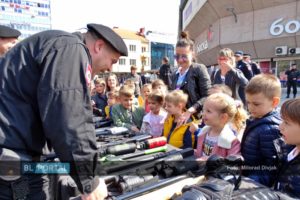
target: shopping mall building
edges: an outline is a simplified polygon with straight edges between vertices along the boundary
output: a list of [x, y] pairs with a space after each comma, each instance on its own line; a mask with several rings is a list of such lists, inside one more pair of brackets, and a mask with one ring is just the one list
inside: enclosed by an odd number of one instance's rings
[[265, 73], [272, 72], [279, 76], [291, 63], [297, 63], [300, 69], [300, 0], [182, 0], [180, 7], [180, 26], [181, 30], [188, 31], [190, 36], [195, 42], [195, 48], [196, 58], [198, 62], [202, 62], [208, 66], [217, 64], [216, 60], [219, 50], [226, 47], [230, 48], [234, 51], [241, 50], [252, 55], [252, 59], [258, 62]]

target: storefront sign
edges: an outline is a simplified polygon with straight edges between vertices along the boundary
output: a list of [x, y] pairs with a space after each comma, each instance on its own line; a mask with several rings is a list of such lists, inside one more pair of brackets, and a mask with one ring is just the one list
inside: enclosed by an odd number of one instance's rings
[[197, 44], [196, 48], [196, 52], [199, 53], [208, 48], [208, 42], [206, 39], [205, 41], [199, 44]]
[[278, 19], [271, 24], [270, 31], [271, 35], [276, 36], [280, 35], [285, 31], [287, 33], [295, 33], [299, 31], [300, 29], [300, 22], [296, 20], [291, 20], [286, 23], [287, 24], [281, 23], [283, 20], [283, 18], [279, 18], [281, 19]]

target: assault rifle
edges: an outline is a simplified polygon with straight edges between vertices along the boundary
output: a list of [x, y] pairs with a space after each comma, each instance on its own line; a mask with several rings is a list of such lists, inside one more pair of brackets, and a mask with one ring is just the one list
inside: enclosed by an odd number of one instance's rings
[[[108, 199], [121, 200], [130, 199], [161, 188], [174, 183], [178, 181], [187, 178], [190, 174], [187, 172], [191, 171], [199, 176], [199, 175], [214, 176], [232, 183], [233, 185], [232, 187], [238, 188], [240, 181], [240, 177], [235, 175], [240, 174], [239, 170], [234, 172], [229, 172], [230, 170], [229, 166], [240, 166], [243, 161], [242, 157], [238, 156], [230, 156], [223, 158], [219, 156], [213, 155], [206, 162], [202, 163], [202, 166], [198, 165], [196, 161], [191, 157], [181, 160], [178, 158], [172, 158], [166, 157], [163, 163], [159, 163], [159, 167], [155, 163], [155, 167], [159, 176], [163, 174], [163, 179], [159, 178], [152, 182], [148, 180], [152, 178], [152, 174], [148, 175], [147, 179], [143, 178], [146, 176], [137, 175], [139, 176], [128, 180], [123, 180], [121, 175], [114, 178], [122, 178], [114, 181], [119, 181], [118, 190], [110, 190], [111, 185], [109, 179], [107, 179], [108, 187], [110, 195]], [[182, 198], [179, 200], [189, 199], [187, 194], [183, 196], [188, 198]], [[121, 195], [117, 195], [116, 191], [121, 192]], [[138, 168], [144, 168], [143, 165]], [[188, 190], [184, 188], [183, 191]], [[191, 188], [188, 185], [187, 188]], [[112, 178], [110, 176], [110, 181]], [[145, 180], [143, 183], [143, 179]]]
[[[168, 152], [162, 153], [152, 154], [138, 157], [134, 159], [125, 159], [125, 161], [113, 162], [109, 165], [103, 164], [101, 167], [102, 173], [103, 175], [103, 171], [111, 176], [106, 177], [105, 180], [106, 184], [107, 184], [110, 197], [116, 197], [116, 199], [128, 199], [130, 195], [132, 197], [143, 194], [145, 191], [149, 191], [158, 189], [174, 182], [180, 179], [176, 178], [170, 178], [172, 177], [184, 174], [191, 171], [199, 170], [199, 167], [193, 156], [194, 151], [191, 147], [186, 149], [178, 150], [172, 150]], [[127, 192], [134, 192], [128, 196]], [[117, 196], [119, 195], [124, 195], [121, 197]], [[185, 175], [180, 178], [186, 177]]]
[[114, 122], [110, 119], [105, 119], [104, 117], [104, 119], [101, 117], [93, 117], [93, 123], [94, 121], [95, 128], [108, 127], [112, 125], [113, 123]]
[[126, 143], [135, 142], [133, 143], [144, 141], [144, 140], [152, 138], [152, 136], [151, 135], [139, 134], [140, 135], [135, 135], [131, 137], [123, 137], [118, 140], [119, 139], [113, 140], [116, 138], [109, 136], [104, 140], [100, 141], [97, 141], [97, 148], [106, 148], [110, 146], [113, 146], [122, 144]]
[[96, 128], [95, 130], [95, 133], [97, 137], [101, 136], [114, 135], [122, 135], [129, 134], [130, 132], [127, 128], [123, 127], [104, 127], [100, 128]]

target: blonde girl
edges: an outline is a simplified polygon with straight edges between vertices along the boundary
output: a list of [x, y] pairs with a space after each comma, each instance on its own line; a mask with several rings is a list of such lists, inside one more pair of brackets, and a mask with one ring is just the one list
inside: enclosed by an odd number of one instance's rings
[[141, 94], [138, 98], [139, 105], [144, 108], [146, 113], [149, 113], [150, 111], [150, 110], [148, 102], [148, 97], [152, 90], [152, 88], [151, 84], [144, 84], [142, 87], [142, 96]]
[[196, 153], [196, 157], [200, 158], [200, 160], [206, 160], [210, 155], [215, 154], [225, 157], [228, 155], [240, 154], [240, 142], [238, 139], [238, 132], [244, 127], [244, 123], [247, 117], [246, 112], [241, 104], [237, 103], [233, 98], [226, 94], [222, 93], [216, 93], [209, 96], [204, 103], [202, 120], [204, 121], [205, 125], [201, 131], [198, 136]]

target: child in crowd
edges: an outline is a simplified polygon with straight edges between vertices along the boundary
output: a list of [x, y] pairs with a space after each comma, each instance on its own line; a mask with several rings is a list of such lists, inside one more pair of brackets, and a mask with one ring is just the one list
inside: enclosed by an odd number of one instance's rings
[[[227, 94], [227, 95], [232, 97], [232, 92], [230, 88], [227, 85], [223, 84], [214, 84], [216, 85], [212, 85], [212, 87], [208, 90], [208, 94], [211, 95], [217, 93], [222, 93]], [[241, 118], [244, 119], [243, 126], [239, 126], [239, 128], [235, 127], [233, 123], [230, 124], [233, 129], [237, 132], [237, 136], [240, 142], [241, 140], [245, 126], [245, 122], [248, 117], [248, 116], [245, 110], [243, 108], [243, 112], [240, 112], [241, 116], [242, 114]], [[205, 125], [204, 121], [202, 120], [200, 120], [200, 124], [195, 124], [193, 123], [190, 127], [190, 131], [195, 134], [196, 139], [201, 130]], [[241, 101], [239, 100], [234, 100], [236, 101], [236, 105], [239, 106], [243, 107], [243, 105]], [[197, 139], [195, 140], [197, 141]], [[197, 144], [197, 142], [195, 143]]]
[[115, 126], [121, 127], [125, 127], [132, 131], [137, 132], [139, 132], [142, 124], [142, 120], [144, 116], [144, 109], [141, 107], [133, 105], [134, 93], [134, 89], [131, 87], [125, 85], [120, 88], [119, 92], [119, 96], [120, 104], [117, 104], [112, 107], [111, 117], [113, 121]]
[[108, 104], [105, 108], [105, 110], [106, 118], [109, 119], [111, 118], [111, 112], [112, 106], [118, 103], [119, 102], [118, 95], [118, 91], [116, 90], [112, 91], [111, 91], [107, 93], [108, 101], [107, 99], [107, 104]]
[[286, 193], [292, 197], [296, 198], [300, 198], [300, 138], [299, 132], [300, 128], [300, 100], [298, 97], [297, 99], [287, 100], [281, 107], [281, 116], [283, 121], [279, 127], [284, 139], [285, 143], [289, 145], [295, 145], [294, 149], [290, 152], [286, 158], [282, 168], [280, 171], [278, 179], [277, 184], [275, 184], [275, 189]]
[[150, 110], [150, 112], [143, 118], [143, 122], [141, 130], [141, 132], [149, 134], [153, 136], [154, 137], [160, 137], [162, 134], [163, 130], [164, 122], [167, 116], [167, 112], [162, 108], [164, 102], [164, 98], [163, 94], [157, 91], [154, 91], [148, 95], [148, 102]]
[[96, 78], [94, 82], [96, 94], [91, 97], [93, 105], [93, 110], [94, 114], [95, 114], [102, 117], [106, 117], [105, 112], [105, 108], [107, 105], [107, 97], [105, 94], [106, 84], [105, 80], [101, 78]]
[[[126, 85], [133, 89], [135, 91], [136, 84], [135, 83], [133, 79], [127, 79], [124, 81], [124, 85]], [[134, 96], [133, 103], [133, 105], [138, 106], [142, 106], [139, 104], [138, 97], [137, 99], [135, 94]]]
[[119, 90], [119, 86], [118, 79], [116, 75], [112, 73], [111, 73], [107, 76], [106, 80], [107, 88], [107, 92], [114, 91], [116, 90], [117, 91]]
[[193, 120], [190, 118], [187, 123], [181, 125], [177, 125], [177, 123], [179, 123], [181, 115], [184, 113], [186, 104], [188, 99], [188, 96], [181, 90], [174, 90], [166, 95], [165, 100], [165, 108], [168, 112], [168, 116], [164, 124], [163, 136], [167, 137], [167, 142], [172, 145], [176, 147], [184, 149], [189, 147], [193, 148], [194, 142], [194, 134], [193, 134], [189, 131], [189, 127]]
[[164, 81], [160, 79], [155, 79], [157, 80], [152, 81], [151, 86], [152, 84], [152, 90], [156, 90], [161, 92], [164, 96], [167, 94], [168, 90], [167, 85], [165, 85]]
[[[218, 92], [226, 94], [232, 97], [233, 97], [232, 94], [231, 88], [224, 84], [214, 84], [216, 85], [212, 85], [212, 87], [208, 90], [208, 94], [210, 95]], [[238, 136], [237, 134], [239, 140], [241, 141], [243, 133], [244, 132], [246, 119], [248, 118], [248, 116], [246, 112], [247, 111], [243, 109], [244, 112], [239, 113], [243, 116], [240, 117], [244, 119], [243, 124], [243, 126], [241, 126], [238, 128], [233, 124], [231, 124], [232, 128], [236, 131], [237, 131]], [[236, 105], [241, 107], [245, 108], [243, 102], [240, 100], [235, 99]]]
[[211, 89], [210, 87], [208, 91], [208, 95], [210, 95], [216, 93], [223, 93], [228, 95], [232, 97], [232, 92], [229, 86], [228, 86], [224, 84], [215, 84], [211, 86]]
[[209, 96], [205, 101], [203, 109], [203, 115], [202, 119], [205, 125], [201, 130], [198, 136], [197, 144], [197, 148], [195, 153], [196, 157], [201, 158], [198, 160], [206, 160], [211, 155], [216, 154], [225, 157], [231, 155], [240, 154], [240, 142], [237, 137], [237, 131], [233, 128], [232, 123], [238, 130], [242, 127], [246, 117], [246, 112], [242, 106], [236, 104], [235, 100], [230, 96], [226, 94], [222, 93], [216, 93]]
[[151, 92], [152, 88], [151, 84], [144, 84], [142, 87], [142, 96], [139, 96], [138, 99], [139, 105], [144, 108], [146, 113], [149, 113], [150, 111], [150, 109], [148, 101], [148, 97]]
[[[279, 105], [281, 94], [281, 84], [277, 77], [273, 75], [261, 74], [252, 78], [246, 88], [245, 92], [247, 105], [251, 118], [247, 120], [246, 125], [241, 144], [241, 153], [245, 160], [245, 166], [247, 166], [243, 172], [244, 175], [260, 183], [270, 187], [274, 182], [274, 178], [276, 174], [276, 170], [274, 168], [277, 162], [275, 145], [274, 146], [272, 141], [281, 137], [279, 129], [279, 125], [281, 122], [280, 114], [274, 109]], [[267, 170], [272, 167], [274, 169]]]

